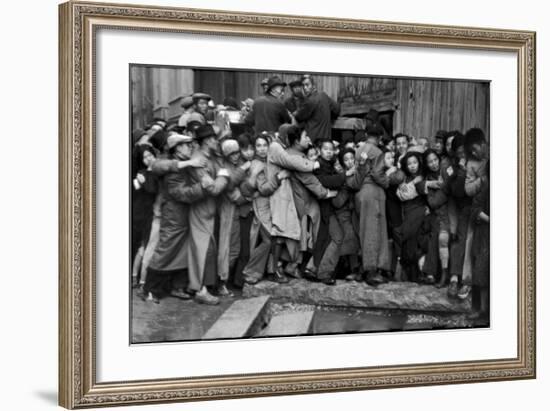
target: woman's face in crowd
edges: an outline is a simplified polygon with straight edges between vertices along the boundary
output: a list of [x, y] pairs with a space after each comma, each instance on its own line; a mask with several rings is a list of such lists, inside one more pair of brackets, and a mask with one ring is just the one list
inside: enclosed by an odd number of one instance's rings
[[487, 144], [483, 143], [481, 144], [473, 144], [471, 148], [471, 153], [473, 157], [479, 160], [486, 158], [487, 148]]
[[419, 169], [419, 164], [418, 159], [414, 156], [412, 156], [407, 159], [407, 167], [408, 171], [411, 175], [415, 175], [418, 173]]
[[445, 143], [445, 149], [448, 155], [452, 155], [452, 141], [454, 140], [454, 136], [450, 136], [452, 137], [448, 137]]
[[304, 150], [306, 150], [311, 144], [311, 140], [306, 131], [304, 130], [303, 130], [300, 137], [299, 144], [303, 149]]
[[314, 147], [312, 147], [308, 149], [307, 154], [307, 158], [311, 161], [317, 161], [317, 159], [319, 155], [317, 149]]
[[435, 172], [439, 171], [439, 159], [436, 154], [432, 153], [430, 154], [429, 154], [426, 160], [428, 169], [433, 172]]
[[393, 167], [394, 165], [394, 153], [390, 151], [388, 152], [386, 152], [384, 156], [384, 162], [386, 167], [389, 168]]
[[262, 138], [258, 138], [255, 143], [255, 151], [257, 156], [261, 158], [265, 158], [267, 157], [268, 149], [268, 144], [266, 140]]
[[205, 99], [201, 99], [197, 101], [196, 106], [196, 111], [197, 111], [202, 114], [206, 114], [208, 107], [208, 101]]
[[391, 140], [387, 143], [385, 147], [389, 150], [391, 151], [395, 151], [395, 142], [393, 139]]
[[442, 154], [443, 150], [443, 140], [440, 138], [436, 138], [435, 141], [433, 149], [440, 155]]
[[349, 152], [344, 155], [343, 160], [345, 168], [348, 170], [354, 167], [355, 165], [355, 156], [354, 154]]
[[248, 145], [245, 149], [241, 148], [241, 154], [242, 158], [246, 161], [249, 161], [253, 159], [254, 155], [254, 149], [252, 145]]
[[241, 155], [240, 151], [238, 151], [231, 154], [230, 154], [228, 158], [231, 164], [236, 166], [238, 163], [241, 156]]
[[396, 148], [399, 154], [402, 155], [405, 153], [406, 153], [408, 146], [408, 141], [406, 137], [398, 137], [396, 140]]
[[335, 152], [333, 144], [329, 142], [326, 142], [322, 144], [320, 151], [321, 158], [328, 161], [332, 160]]
[[148, 168], [152, 165], [155, 160], [155, 158], [154, 154], [149, 151], [144, 151], [143, 156], [143, 161], [144, 165]]

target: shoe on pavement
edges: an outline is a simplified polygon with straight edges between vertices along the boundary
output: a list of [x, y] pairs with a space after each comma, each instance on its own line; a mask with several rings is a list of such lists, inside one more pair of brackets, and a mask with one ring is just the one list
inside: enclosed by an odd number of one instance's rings
[[220, 301], [218, 300], [220, 299], [210, 294], [210, 293], [206, 291], [196, 292], [194, 299], [197, 303], [208, 305], [218, 305]]
[[245, 283], [251, 285], [257, 284], [260, 280], [259, 278], [251, 277], [249, 278], [245, 278]]
[[336, 280], [332, 277], [328, 277], [320, 280], [320, 282], [326, 285], [331, 286], [335, 285], [336, 284]]
[[182, 289], [176, 289], [171, 291], [170, 295], [177, 298], [184, 300], [189, 300], [193, 297]]
[[458, 281], [451, 281], [447, 289], [447, 294], [449, 298], [457, 298], [458, 292]]
[[218, 296], [226, 297], [230, 297], [234, 296], [234, 293], [227, 288], [226, 284], [222, 284], [218, 286], [217, 292]]
[[458, 291], [457, 295], [459, 299], [463, 300], [467, 298], [470, 294], [471, 290], [471, 286], [467, 284], [463, 284]]
[[376, 272], [371, 272], [366, 275], [366, 277], [365, 282], [369, 285], [373, 286], [377, 286], [385, 283], [386, 281], [381, 275], [380, 273]]
[[160, 300], [151, 292], [149, 292], [146, 298], [146, 301], [156, 303], [154, 304], [159, 304], [160, 302]]
[[283, 284], [288, 283], [290, 280], [283, 273], [280, 269], [278, 269], [273, 273], [268, 274], [267, 279], [267, 280], [278, 283]]

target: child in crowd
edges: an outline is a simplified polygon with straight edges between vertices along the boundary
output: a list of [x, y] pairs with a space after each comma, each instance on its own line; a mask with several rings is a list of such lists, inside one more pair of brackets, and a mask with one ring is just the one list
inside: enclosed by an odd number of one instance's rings
[[306, 150], [306, 155], [309, 160], [313, 162], [317, 161], [319, 156], [319, 152], [318, 148], [312, 145]]

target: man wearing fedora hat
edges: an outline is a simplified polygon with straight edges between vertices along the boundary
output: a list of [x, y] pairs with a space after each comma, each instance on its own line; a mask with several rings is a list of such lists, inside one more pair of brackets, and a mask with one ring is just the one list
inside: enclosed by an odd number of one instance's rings
[[195, 300], [200, 303], [209, 304], [219, 304], [219, 299], [208, 292], [208, 287], [213, 287], [217, 285], [218, 270], [217, 261], [218, 237], [216, 233], [216, 219], [218, 212], [218, 198], [225, 190], [229, 182], [229, 171], [224, 167], [223, 158], [219, 156], [219, 143], [214, 129], [210, 124], [200, 126], [195, 133], [200, 148], [194, 152], [192, 158], [202, 158], [206, 160], [206, 165], [201, 168], [194, 168], [190, 170], [193, 183], [201, 183], [205, 192], [205, 196], [202, 200], [192, 204], [189, 213], [190, 234], [189, 251], [189, 289], [195, 292]]
[[[182, 290], [174, 291], [172, 282], [188, 268], [187, 245], [189, 230], [189, 222], [188, 217], [190, 204], [203, 198], [206, 193], [200, 183], [192, 183], [187, 167], [179, 169], [176, 165], [175, 171], [165, 174], [161, 184], [161, 192], [162, 198], [159, 237], [155, 250], [148, 267], [147, 275], [143, 290], [145, 299], [158, 303], [159, 299], [169, 294], [185, 299], [192, 298]], [[193, 150], [193, 140], [191, 136], [174, 133], [167, 138], [167, 146], [170, 159], [176, 164], [180, 162], [186, 162], [191, 158]]]
[[263, 78], [260, 83], [261, 91], [262, 89], [262, 94], [266, 94], [268, 90], [268, 78]]
[[182, 127], [186, 127], [189, 120], [190, 115], [195, 112], [194, 101], [192, 96], [187, 96], [182, 99], [182, 101], [181, 106], [184, 110], [182, 114], [178, 120], [178, 126]]
[[209, 108], [210, 110], [209, 104], [212, 100], [212, 97], [208, 94], [201, 92], [196, 92], [191, 95], [193, 102], [193, 109], [194, 113], [198, 113], [203, 119], [200, 124], [206, 124], [206, 119], [209, 113]]
[[285, 106], [281, 100], [284, 94], [284, 89], [287, 85], [277, 76], [273, 76], [268, 79], [267, 88], [267, 92], [262, 96], [256, 99], [250, 111], [245, 118], [244, 123], [252, 127], [257, 134], [265, 131], [270, 132], [276, 132], [282, 123], [291, 123], [292, 120]]
[[304, 102], [294, 116], [297, 122], [304, 123], [307, 133], [311, 138], [314, 143], [318, 140], [332, 139], [332, 121], [340, 114], [340, 106], [324, 92], [318, 91], [313, 77], [305, 74], [302, 78], [302, 86], [306, 97]]

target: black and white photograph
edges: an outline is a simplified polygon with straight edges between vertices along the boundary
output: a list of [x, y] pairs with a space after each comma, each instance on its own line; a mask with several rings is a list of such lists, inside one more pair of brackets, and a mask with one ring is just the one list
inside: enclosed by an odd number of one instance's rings
[[379, 76], [336, 73], [255, 71], [246, 68], [188, 67], [130, 64], [130, 125], [132, 132], [128, 139], [130, 208], [129, 257], [130, 316], [130, 344], [210, 340], [481, 328], [490, 327], [490, 165], [490, 81]]

